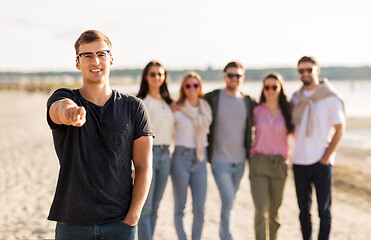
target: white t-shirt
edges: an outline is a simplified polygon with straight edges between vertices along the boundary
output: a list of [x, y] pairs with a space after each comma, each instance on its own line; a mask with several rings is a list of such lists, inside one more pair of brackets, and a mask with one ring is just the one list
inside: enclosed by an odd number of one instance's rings
[[153, 130], [155, 131], [154, 145], [170, 145], [172, 138], [172, 134], [174, 126], [174, 116], [171, 110], [169, 105], [162, 99], [156, 99], [148, 95], [143, 99], [143, 101], [148, 111]]
[[[179, 110], [174, 113], [175, 119], [175, 137], [174, 144], [177, 146], [181, 146], [189, 148], [196, 148], [196, 142], [195, 129], [193, 125], [192, 121], [186, 114]], [[204, 147], [208, 146], [207, 138], [206, 134], [204, 139], [205, 143]], [[197, 113], [201, 113], [198, 107], [194, 107], [194, 108]]]
[[[293, 158], [293, 163], [299, 165], [311, 165], [319, 161], [325, 151], [335, 132], [333, 126], [337, 124], [345, 124], [345, 116], [342, 102], [335, 96], [331, 96], [314, 103], [312, 115], [313, 121], [312, 134], [308, 138], [306, 135], [306, 129], [308, 117], [308, 105], [304, 110], [300, 125], [297, 125], [295, 129], [295, 148]], [[308, 97], [309, 98], [316, 90], [311, 91], [303, 91], [303, 96]], [[334, 152], [329, 159], [330, 164], [333, 165], [334, 163], [336, 153]], [[299, 101], [294, 97], [292, 101], [294, 105]]]

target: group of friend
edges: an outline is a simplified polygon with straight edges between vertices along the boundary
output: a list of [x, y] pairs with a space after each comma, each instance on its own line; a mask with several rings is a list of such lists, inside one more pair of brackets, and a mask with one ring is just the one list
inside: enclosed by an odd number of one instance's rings
[[[60, 89], [54, 92], [48, 101], [47, 119], [53, 134], [54, 144], [60, 163], [60, 171], [55, 196], [48, 219], [56, 221], [56, 239], [110, 239], [130, 239], [149, 240], [153, 238], [159, 206], [169, 177], [171, 175], [174, 200], [174, 222], [178, 240], [187, 239], [183, 224], [188, 188], [191, 188], [193, 212], [192, 239], [201, 239], [204, 220], [207, 185], [207, 162], [210, 162], [213, 175], [220, 194], [221, 204], [219, 235], [222, 240], [233, 240], [230, 223], [234, 200], [248, 160], [251, 192], [255, 208], [255, 239], [277, 239], [277, 232], [280, 226], [279, 211], [283, 198], [288, 169], [289, 148], [287, 135], [294, 134], [295, 147], [292, 159], [295, 184], [300, 214], [300, 220], [303, 240], [312, 239], [311, 209], [313, 184], [316, 191], [320, 225], [318, 239], [329, 239], [331, 224], [331, 190], [335, 152], [343, 135], [345, 124], [344, 104], [327, 79], [319, 79], [320, 69], [315, 58], [304, 56], [298, 62], [298, 74], [303, 84], [289, 102], [285, 93], [283, 77], [278, 73], [269, 73], [264, 77], [259, 102], [239, 91], [246, 75], [242, 64], [236, 61], [230, 62], [224, 67], [222, 76], [226, 87], [204, 94], [202, 78], [195, 72], [188, 72], [181, 81], [178, 99], [174, 101], [169, 94], [166, 69], [158, 61], [151, 61], [143, 69], [139, 92], [135, 97], [112, 90], [109, 85], [109, 74], [113, 61], [110, 41], [101, 31], [89, 30], [81, 34], [75, 44], [77, 69], [81, 70], [83, 82], [82, 87], [76, 90]], [[173, 143], [175, 147], [172, 155], [169, 148]], [[135, 172], [132, 177], [132, 164]]]

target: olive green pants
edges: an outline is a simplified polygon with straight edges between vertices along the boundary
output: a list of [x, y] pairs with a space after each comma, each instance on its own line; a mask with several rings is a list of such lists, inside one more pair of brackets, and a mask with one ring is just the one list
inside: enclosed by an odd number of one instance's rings
[[251, 158], [249, 163], [250, 167], [250, 177], [251, 192], [255, 207], [255, 234], [257, 240], [277, 240], [277, 232], [280, 226], [279, 211], [283, 198], [283, 194], [287, 175], [287, 165], [285, 159], [280, 155], [266, 155], [257, 153]]

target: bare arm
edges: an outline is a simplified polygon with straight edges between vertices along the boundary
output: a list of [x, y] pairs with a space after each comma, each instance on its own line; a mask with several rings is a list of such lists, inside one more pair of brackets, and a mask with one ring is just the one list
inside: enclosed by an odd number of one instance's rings
[[152, 177], [152, 148], [153, 136], [142, 136], [134, 141], [133, 150], [133, 161], [135, 168], [135, 178], [132, 195], [132, 198], [129, 210], [126, 216], [123, 221], [125, 223], [132, 226], [136, 225], [140, 217], [141, 212], [144, 204], [146, 200], [150, 186]]
[[75, 102], [70, 99], [66, 98], [64, 98], [53, 103], [50, 107], [49, 111], [49, 115], [51, 119], [55, 124], [59, 124], [70, 125], [80, 127], [85, 124], [86, 118], [86, 111], [84, 107], [80, 106], [78, 106]]
[[170, 104], [170, 107], [172, 111], [172, 112], [176, 112], [176, 111], [180, 110], [181, 106], [174, 101]]
[[334, 124], [335, 132], [327, 148], [320, 161], [322, 164], [327, 165], [329, 164], [329, 158], [331, 155], [337, 148], [343, 135], [344, 131], [344, 125], [342, 124], [336, 124], [335, 126]]

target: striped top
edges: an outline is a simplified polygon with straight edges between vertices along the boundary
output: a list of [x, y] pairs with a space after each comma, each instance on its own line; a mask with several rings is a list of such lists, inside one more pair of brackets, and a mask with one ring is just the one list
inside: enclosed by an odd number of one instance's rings
[[286, 159], [288, 158], [289, 148], [288, 144], [287, 131], [285, 121], [281, 111], [280, 111], [272, 117], [270, 111], [265, 103], [260, 103], [254, 110], [253, 120], [253, 124], [255, 128], [255, 140], [250, 151], [250, 157], [252, 157], [255, 153], [259, 153], [271, 155], [282, 155]]

